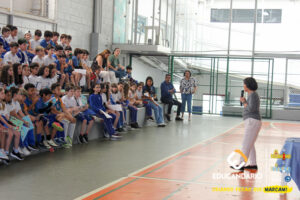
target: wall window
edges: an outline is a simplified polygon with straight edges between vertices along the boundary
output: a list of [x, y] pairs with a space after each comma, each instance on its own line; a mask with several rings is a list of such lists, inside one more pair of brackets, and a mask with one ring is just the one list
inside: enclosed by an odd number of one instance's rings
[[[267, 9], [261, 10], [263, 9], [258, 9], [257, 12], [257, 23], [281, 23], [282, 11], [281, 9]], [[254, 18], [255, 10], [253, 9], [232, 9], [232, 23], [254, 23]], [[210, 21], [212, 22], [221, 23], [229, 23], [230, 9], [211, 9], [211, 17]]]

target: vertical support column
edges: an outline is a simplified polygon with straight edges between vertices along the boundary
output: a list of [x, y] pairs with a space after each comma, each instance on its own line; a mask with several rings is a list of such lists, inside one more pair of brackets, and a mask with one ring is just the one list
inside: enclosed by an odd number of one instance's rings
[[132, 67], [132, 59], [133, 55], [131, 54], [129, 54], [129, 66]]
[[173, 83], [174, 77], [173, 79], [174, 71], [174, 56], [171, 56], [171, 70], [170, 68], [171, 72], [170, 70], [171, 78], [171, 83]]
[[270, 118], [272, 118], [272, 104], [273, 90], [273, 85], [274, 71], [274, 59], [272, 59], [272, 71], [271, 75], [272, 73], [271, 84], [271, 95], [270, 100], [271, 98], [270, 107]]
[[163, 0], [159, 0], [159, 20], [158, 33], [156, 33], [157, 37], [155, 37], [156, 39], [155, 38], [156, 42], [155, 40], [155, 45], [159, 45], [160, 43], [160, 37], [161, 23], [161, 6], [162, 2], [161, 1]]
[[288, 60], [290, 59], [286, 58], [285, 74], [285, 82], [284, 89], [285, 87], [284, 92], [284, 106], [287, 106], [288, 102], [288, 88], [287, 84], [288, 72]]
[[229, 69], [230, 57], [229, 59], [230, 53], [231, 36], [232, 14], [232, 10], [233, 4], [233, 0], [231, 0], [230, 3], [230, 8], [229, 23], [229, 27], [228, 40], [227, 57], [227, 63], [226, 76], [225, 93], [225, 103], [229, 103], [228, 87]]
[[153, 18], [152, 25], [152, 40], [151, 45], [153, 45], [154, 44], [153, 40], [154, 42], [154, 32], [155, 18], [155, 1], [157, 0], [153, 0], [153, 13], [152, 20]]
[[252, 60], [251, 73], [251, 77], [253, 77], [254, 69], [254, 61], [255, 51], [256, 35], [257, 18], [257, 6], [258, 2], [259, 1], [255, 0], [255, 5], [254, 16], [254, 20], [253, 35], [252, 53]]
[[269, 100], [271, 104], [272, 103], [272, 99], [269, 98], [269, 91], [270, 77], [270, 59], [268, 62], [268, 73], [267, 88], [267, 93], [266, 98], [267, 96], [266, 101], [266, 118], [269, 118], [270, 117], [268, 112], [269, 110]]
[[138, 16], [138, 4], [139, 0], [136, 0], [135, 13], [135, 22], [134, 37], [134, 44], [137, 44], [137, 27], [138, 29], [137, 25], [137, 22], [138, 18], [137, 20]]

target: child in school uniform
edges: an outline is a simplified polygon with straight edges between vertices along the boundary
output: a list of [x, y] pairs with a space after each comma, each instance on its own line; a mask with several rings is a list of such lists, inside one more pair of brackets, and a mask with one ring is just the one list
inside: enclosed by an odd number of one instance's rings
[[[25, 114], [22, 111], [19, 101], [22, 97], [18, 88], [12, 87], [10, 90], [12, 98], [12, 100], [10, 104], [7, 104], [8, 108], [11, 112], [10, 111], [10, 115], [18, 120], [23, 122], [23, 126], [28, 127], [29, 127], [29, 123], [31, 123], [31, 121], [29, 122], [24, 119], [25, 118]], [[20, 146], [23, 153], [26, 156], [30, 155], [32, 150], [33, 151], [37, 149], [34, 148], [35, 141], [34, 140], [34, 134], [33, 129], [29, 130], [28, 130], [27, 134], [23, 142], [21, 139], [20, 144]]]
[[35, 107], [35, 114], [36, 112], [38, 116], [39, 114], [41, 119], [45, 128], [46, 134], [46, 139], [41, 138], [44, 146], [49, 149], [51, 145], [53, 147], [58, 147], [58, 146], [54, 141], [57, 131], [54, 127], [51, 132], [51, 134], [49, 130], [57, 120], [57, 116], [52, 112], [54, 108], [54, 104], [51, 97], [52, 97], [52, 93], [50, 89], [48, 88], [44, 88], [39, 91], [40, 99], [36, 102]]
[[132, 128], [140, 128], [137, 122], [137, 114], [138, 110], [136, 106], [139, 104], [136, 101], [136, 93], [135, 95], [136, 89], [136, 83], [131, 83], [130, 88], [128, 92], [128, 99], [129, 103], [128, 104], [128, 108], [130, 112], [130, 124]]
[[16, 87], [15, 83], [14, 82], [14, 78], [13, 69], [11, 65], [4, 65], [1, 73], [1, 79], [0, 79], [2, 84], [3, 84], [4, 89], [8, 90], [12, 87]]
[[[6, 164], [10, 163], [9, 162], [9, 155], [12, 157], [17, 159], [18, 160], [22, 160], [24, 159], [22, 155], [21, 155], [19, 151], [20, 133], [14, 130], [14, 127], [10, 124], [8, 120], [9, 118], [9, 113], [7, 109], [5, 101], [4, 101], [6, 96], [3, 88], [0, 88], [0, 123], [2, 127], [4, 130], [1, 136], [1, 143], [0, 150], [3, 154], [2, 161]], [[9, 150], [13, 137], [14, 135], [14, 146], [13, 151], [9, 154]]]
[[30, 83], [29, 83], [25, 85], [24, 88], [25, 89], [27, 94], [23, 104], [23, 109], [21, 103], [21, 109], [22, 107], [23, 111], [25, 114], [30, 116], [31, 120], [34, 124], [36, 129], [35, 128], [36, 136], [36, 147], [42, 150], [49, 148], [51, 148], [50, 147], [47, 142], [45, 147], [44, 143], [44, 136], [43, 132], [45, 128], [46, 135], [50, 135], [50, 131], [48, 126], [43, 126], [43, 122], [40, 118], [40, 114], [39, 116], [38, 113], [35, 112], [35, 106], [38, 101], [39, 101], [39, 97], [37, 94], [36, 89], [34, 85]]
[[32, 59], [32, 63], [36, 62], [37, 64], [38, 62], [40, 67], [44, 66], [44, 58], [43, 60], [44, 56], [44, 48], [40, 46], [38, 46], [37, 48], [36, 46], [35, 53], [36, 51], [36, 56]]
[[104, 121], [105, 131], [108, 133], [111, 140], [118, 139], [122, 137], [116, 133], [114, 128], [112, 124], [113, 123], [113, 119], [110, 115], [102, 113], [105, 112], [106, 112], [106, 108], [104, 107], [102, 97], [100, 94], [101, 89], [100, 84], [95, 84], [93, 90], [94, 91], [89, 97], [89, 102], [91, 109], [95, 112], [97, 117], [102, 118]]
[[49, 66], [51, 64], [55, 63], [56, 60], [53, 56], [55, 47], [50, 45], [48, 45], [45, 50], [46, 52], [46, 54], [43, 58], [44, 64], [45, 66]]
[[138, 85], [136, 92], [136, 98], [138, 102], [142, 102], [146, 110], [146, 119], [149, 120], [154, 121], [154, 118], [152, 116], [152, 108], [150, 104], [146, 101], [144, 101], [142, 97], [143, 97], [143, 91], [144, 83], [142, 82], [141, 81]]
[[[74, 93], [74, 98], [76, 106], [75, 108], [77, 109], [79, 113], [74, 116], [79, 120], [82, 121], [81, 132], [80, 130], [79, 141], [82, 143], [87, 143], [88, 141], [88, 134], [92, 128], [92, 127], [94, 123], [94, 119], [92, 115], [95, 115], [95, 112], [89, 109], [89, 104], [88, 106], [86, 98], [81, 96], [81, 87], [77, 86], [75, 86]], [[83, 102], [83, 97], [84, 99], [85, 102]]]
[[13, 66], [14, 82], [16, 86], [17, 87], [21, 87], [23, 83], [22, 69], [22, 65], [20, 63], [16, 63], [11, 66]]
[[23, 65], [22, 68], [22, 75], [23, 83], [22, 87], [24, 87], [28, 82], [29, 84], [29, 77], [31, 73], [30, 74], [30, 69], [28, 65]]
[[113, 125], [114, 125], [115, 130], [119, 132], [123, 132], [124, 130], [125, 129], [121, 128], [123, 124], [122, 125], [122, 121], [120, 121], [120, 112], [114, 110], [110, 108], [110, 96], [109, 85], [105, 83], [101, 83], [100, 85], [101, 89], [100, 93], [101, 95], [103, 104], [106, 109], [106, 112], [113, 116], [114, 121]]
[[62, 100], [60, 97], [62, 95], [61, 92], [61, 87], [59, 83], [56, 83], [51, 85], [51, 90], [56, 100], [56, 103], [53, 105], [55, 106], [54, 113], [55, 114], [59, 117], [59, 121], [63, 124], [64, 131], [64, 135], [63, 133], [57, 136], [60, 138], [60, 141], [64, 141], [67, 142], [67, 146], [71, 147], [73, 143], [73, 137], [75, 129], [76, 124], [76, 120], [72, 115], [67, 109]]
[[[11, 96], [11, 92], [7, 90], [5, 90], [5, 96], [4, 94], [5, 104], [5, 111], [3, 115], [2, 114], [2, 118], [4, 121], [1, 120], [2, 125], [12, 131], [14, 138], [14, 146], [13, 150], [10, 154], [10, 156], [17, 159], [18, 160], [22, 160], [24, 159], [22, 149], [21, 151], [20, 144], [21, 135], [20, 133], [16, 128], [10, 121], [10, 116], [12, 109], [10, 106], [12, 98]], [[6, 152], [8, 156], [9, 154], [9, 147], [10, 146], [6, 147]], [[8, 145], [8, 143], [5, 144]], [[6, 124], [5, 122], [6, 120]]]
[[33, 84], [36, 88], [37, 87], [38, 75], [39, 69], [39, 65], [38, 63], [34, 63], [34, 62], [30, 64], [30, 68], [31, 74], [29, 76], [29, 83]]
[[41, 89], [48, 88], [50, 87], [51, 81], [49, 77], [49, 68], [48, 66], [44, 66], [39, 69], [37, 84], [36, 87], [39, 92]]

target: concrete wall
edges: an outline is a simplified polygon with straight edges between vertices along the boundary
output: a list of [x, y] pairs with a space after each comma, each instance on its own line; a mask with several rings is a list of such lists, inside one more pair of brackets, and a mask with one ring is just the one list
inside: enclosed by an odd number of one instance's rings
[[[50, 20], [48, 22], [42, 18], [38, 18], [34, 16], [28, 18], [13, 16], [13, 24], [19, 28], [19, 37], [23, 37], [24, 33], [30, 30], [33, 34], [36, 29], [39, 29], [43, 31], [47, 30], [54, 31], [55, 29], [55, 24], [57, 24], [57, 30], [60, 34], [64, 33], [72, 35], [72, 40], [71, 44], [73, 49], [77, 48], [84, 48], [90, 50], [91, 48], [91, 34], [93, 31], [93, 13], [94, 5], [93, 0], [87, 0], [83, 1], [77, 0], [57, 0], [55, 21], [51, 22]], [[102, 7], [99, 13], [99, 37], [98, 46], [99, 52], [106, 48], [111, 48], [112, 43], [113, 21], [113, 0], [110, 1], [100, 0]], [[0, 26], [5, 26], [8, 22], [8, 15], [0, 13]], [[29, 1], [20, 1], [19, 4], [24, 4], [25, 8]], [[17, 5], [20, 7], [21, 5]]]

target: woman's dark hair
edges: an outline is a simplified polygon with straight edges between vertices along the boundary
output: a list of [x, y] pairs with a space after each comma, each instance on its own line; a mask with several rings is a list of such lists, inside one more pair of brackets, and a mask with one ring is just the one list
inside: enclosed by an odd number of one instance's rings
[[150, 80], [152, 81], [152, 85], [150, 86], [153, 86], [153, 78], [150, 76], [149, 76], [146, 78], [145, 85], [146, 86], [148, 87], [147, 83], [149, 79]]
[[106, 90], [105, 94], [106, 96], [108, 102], [109, 100], [109, 85], [106, 83], [101, 83], [100, 86], [101, 90], [107, 89]]
[[22, 64], [18, 63], [15, 63], [12, 65], [13, 69], [14, 77], [14, 81], [16, 85], [21, 85], [23, 84], [23, 80], [22, 73], [20, 74], [18, 74], [18, 67]]
[[[45, 69], [48, 68], [49, 69], [49, 67], [48, 66], [44, 66], [39, 68], [38, 76], [43, 76], [44, 74]], [[50, 71], [51, 70], [49, 70], [49, 71]], [[49, 74], [50, 74], [50, 73], [49, 72]], [[47, 78], [48, 78], [48, 77], [47, 76]]]
[[8, 86], [12, 84], [14, 81], [14, 76], [9, 76], [8, 71], [11, 67], [11, 65], [4, 65], [2, 70], [1, 77], [1, 82], [6, 85]]
[[11, 89], [10, 87], [10, 91], [12, 96], [12, 99], [16, 93], [17, 94], [19, 92], [19, 88], [13, 87]]
[[249, 78], [245, 78], [243, 81], [247, 88], [253, 91], [256, 91], [258, 89], [258, 85], [255, 79], [251, 77], [247, 77]]
[[185, 70], [184, 75], [184, 77], [186, 73], [189, 72], [189, 73], [191, 77], [191, 71], [189, 70]]
[[52, 71], [56, 69], [56, 66], [53, 64], [51, 64], [48, 66], [49, 70], [49, 74], [47, 78], [52, 78], [51, 75], [52, 75]]
[[82, 49], [78, 48], [77, 47], [74, 51], [74, 55], [77, 56], [78, 54], [82, 54], [83, 53]]

